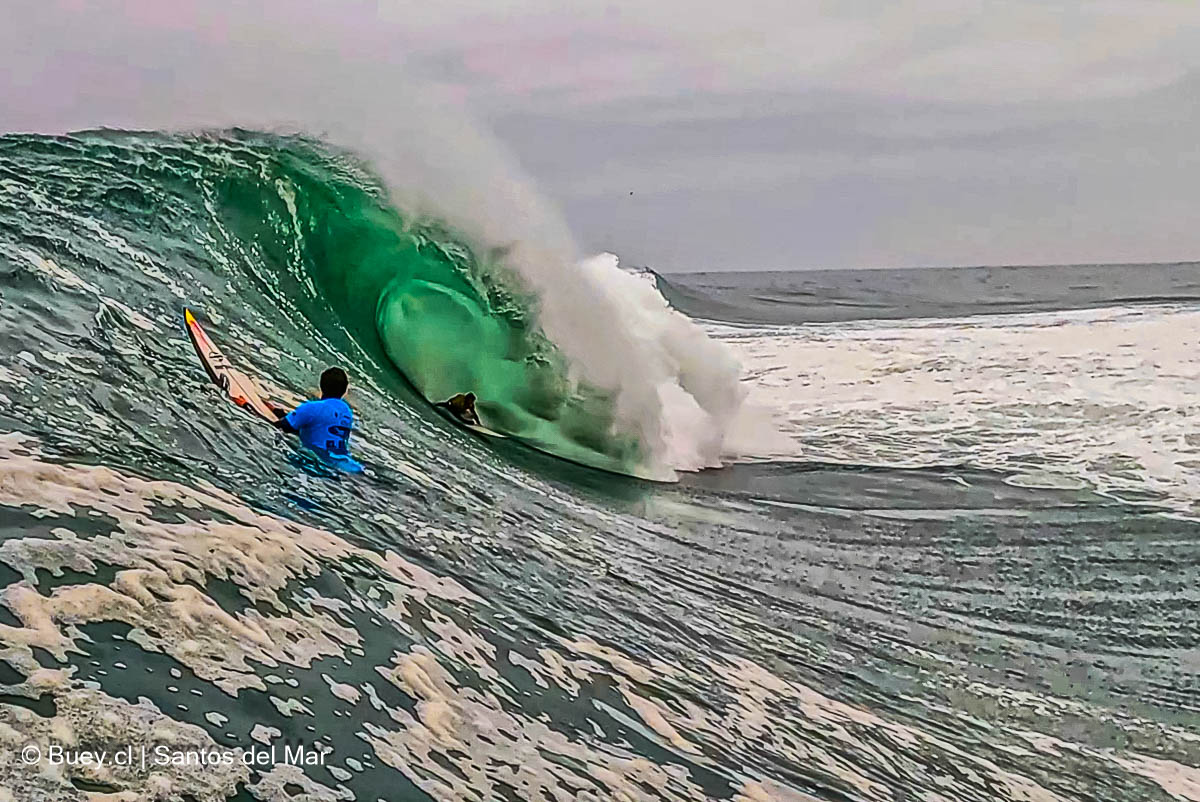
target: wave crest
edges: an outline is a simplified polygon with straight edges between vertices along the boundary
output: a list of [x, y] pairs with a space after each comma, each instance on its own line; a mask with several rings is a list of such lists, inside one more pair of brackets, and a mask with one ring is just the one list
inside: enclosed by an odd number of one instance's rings
[[225, 172], [218, 195], [225, 223], [242, 243], [256, 243], [268, 267], [282, 266], [295, 281], [278, 288], [280, 305], [297, 308], [332, 343], [346, 332], [375, 362], [392, 364], [427, 401], [437, 402], [459, 392], [474, 391], [486, 423], [551, 454], [608, 470], [659, 479], [671, 479], [674, 472], [719, 464], [726, 431], [741, 402], [739, 368], [728, 347], [709, 338], [691, 319], [671, 309], [648, 275], [623, 271], [611, 253], [575, 262], [531, 264], [512, 248], [487, 249], [472, 244], [468, 235], [446, 224], [397, 211], [361, 164], [315, 141], [266, 137], [268, 166]]

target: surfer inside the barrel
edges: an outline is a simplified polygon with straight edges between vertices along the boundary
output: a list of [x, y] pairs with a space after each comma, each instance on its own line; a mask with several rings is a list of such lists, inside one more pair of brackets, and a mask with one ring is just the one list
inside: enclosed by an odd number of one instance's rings
[[469, 392], [464, 394], [460, 393], [437, 405], [446, 409], [463, 422], [471, 425], [478, 426], [482, 425], [475, 408], [476, 397], [473, 393]]
[[279, 418], [274, 425], [284, 432], [298, 434], [303, 445], [312, 450], [339, 456], [349, 456], [349, 439], [354, 426], [354, 417], [352, 409], [344, 399], [349, 384], [346, 372], [341, 367], [331, 367], [323, 372], [320, 377], [321, 400], [305, 401], [288, 414], [278, 407], [273, 408]]

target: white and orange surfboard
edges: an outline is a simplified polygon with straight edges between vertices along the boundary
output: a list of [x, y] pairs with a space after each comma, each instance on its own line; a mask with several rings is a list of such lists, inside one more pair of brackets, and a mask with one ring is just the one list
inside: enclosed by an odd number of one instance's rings
[[274, 423], [277, 417], [254, 381], [245, 373], [233, 367], [229, 360], [212, 341], [189, 309], [185, 309], [185, 327], [200, 360], [211, 380], [223, 390], [236, 405], [269, 422]]

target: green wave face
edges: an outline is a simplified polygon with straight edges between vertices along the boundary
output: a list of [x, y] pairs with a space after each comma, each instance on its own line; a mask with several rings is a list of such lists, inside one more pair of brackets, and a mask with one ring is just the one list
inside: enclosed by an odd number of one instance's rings
[[285, 303], [298, 307], [315, 327], [335, 343], [347, 337], [373, 360], [394, 366], [426, 401], [437, 402], [461, 392], [474, 391], [483, 423], [557, 456], [610, 471], [637, 475], [643, 454], [635, 437], [615, 434], [612, 398], [601, 390], [571, 381], [566, 362], [536, 326], [536, 300], [524, 294], [514, 273], [504, 265], [504, 253], [474, 249], [464, 237], [435, 221], [408, 219], [387, 202], [385, 190], [359, 164], [314, 142], [271, 138], [250, 144], [258, 157], [247, 169], [230, 169], [216, 183], [217, 207], [224, 227], [261, 250], [265, 264], [284, 267], [292, 282], [282, 287]]

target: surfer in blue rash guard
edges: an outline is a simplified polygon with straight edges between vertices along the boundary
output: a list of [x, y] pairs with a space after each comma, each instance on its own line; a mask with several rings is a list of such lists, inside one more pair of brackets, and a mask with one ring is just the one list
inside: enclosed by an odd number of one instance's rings
[[283, 409], [275, 406], [274, 410], [279, 419], [273, 424], [282, 431], [299, 435], [302, 444], [309, 449], [338, 457], [349, 458], [349, 439], [354, 426], [354, 416], [351, 408], [344, 398], [349, 386], [347, 374], [341, 367], [331, 367], [323, 372], [320, 377], [321, 399], [304, 402], [286, 415]]

